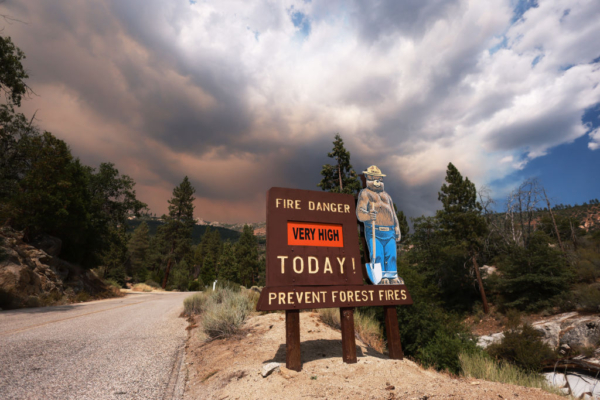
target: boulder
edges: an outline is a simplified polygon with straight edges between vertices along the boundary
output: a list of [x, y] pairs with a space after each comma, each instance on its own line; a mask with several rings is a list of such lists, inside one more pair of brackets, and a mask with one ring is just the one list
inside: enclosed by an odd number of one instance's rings
[[549, 345], [552, 349], [556, 349], [559, 344], [559, 336], [561, 331], [561, 327], [560, 323], [556, 321], [552, 321], [548, 322], [543, 321], [541, 322], [535, 323], [531, 326], [537, 331], [540, 332], [542, 336], [541, 338], [543, 342]]
[[496, 333], [491, 335], [479, 337], [477, 344], [477, 346], [486, 349], [489, 345], [499, 343], [504, 339], [504, 334], [505, 333], [501, 332], [500, 333]]
[[560, 344], [566, 344], [572, 347], [577, 346], [582, 347], [597, 346], [600, 340], [600, 317], [596, 316], [586, 317], [575, 320], [572, 325], [561, 332]]

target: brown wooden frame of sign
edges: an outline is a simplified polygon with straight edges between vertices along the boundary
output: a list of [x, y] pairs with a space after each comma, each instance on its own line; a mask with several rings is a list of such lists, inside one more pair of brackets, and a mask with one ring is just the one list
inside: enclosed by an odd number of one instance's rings
[[[405, 285], [363, 285], [364, 262], [368, 262], [368, 252], [364, 252], [367, 259], [362, 261], [357, 240], [356, 201], [353, 196], [333, 193], [280, 188], [271, 188], [267, 193], [267, 264], [266, 287], [262, 290], [257, 306], [257, 311], [286, 310], [286, 368], [301, 371], [300, 330], [299, 309], [330, 308], [339, 308], [341, 325], [343, 361], [349, 363], [357, 363], [354, 327], [354, 306], [383, 306], [388, 340], [389, 358], [394, 359], [403, 359], [396, 310], [396, 306], [413, 304]], [[288, 222], [300, 227], [303, 223], [310, 224], [341, 225], [339, 232], [343, 238], [343, 246], [329, 247], [325, 245], [289, 245]], [[305, 268], [320, 271], [329, 264], [331, 274], [303, 274]], [[364, 235], [360, 235], [363, 247], [367, 248]], [[298, 244], [298, 236], [293, 242]], [[297, 273], [302, 265], [302, 273]], [[326, 204], [328, 211], [323, 210]]]

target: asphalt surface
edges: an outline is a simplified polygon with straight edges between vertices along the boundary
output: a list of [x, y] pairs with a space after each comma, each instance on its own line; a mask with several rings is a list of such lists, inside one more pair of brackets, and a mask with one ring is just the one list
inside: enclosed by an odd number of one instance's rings
[[182, 377], [179, 373], [183, 362], [187, 322], [179, 316], [183, 308], [183, 300], [191, 293], [134, 293], [122, 298], [72, 305], [5, 311], [0, 311], [0, 399], [177, 399], [183, 395]]

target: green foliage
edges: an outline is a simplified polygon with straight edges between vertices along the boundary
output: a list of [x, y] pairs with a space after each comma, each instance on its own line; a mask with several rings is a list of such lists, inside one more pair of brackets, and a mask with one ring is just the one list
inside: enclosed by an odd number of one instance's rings
[[399, 227], [401, 232], [402, 241], [406, 241], [405, 240], [408, 236], [410, 229], [409, 224], [408, 226], [407, 218], [403, 211], [397, 209], [397, 207], [395, 203], [394, 204], [394, 208], [399, 223]]
[[327, 164], [323, 165], [321, 173], [323, 177], [321, 181], [317, 186], [326, 191], [337, 193], [356, 194], [361, 188], [361, 184], [356, 173], [350, 163], [350, 153], [344, 147], [343, 141], [339, 134], [336, 134], [332, 151], [328, 153], [328, 157], [335, 159], [336, 163], [333, 165]]
[[9, 104], [21, 105], [22, 96], [26, 94], [28, 89], [25, 81], [28, 77], [22, 64], [22, 60], [26, 58], [22, 50], [15, 46], [10, 37], [4, 37], [0, 36], [0, 92], [4, 92], [6, 98]]
[[184, 259], [173, 267], [172, 272], [169, 277], [169, 286], [170, 286], [180, 291], [187, 291], [190, 283], [190, 278], [189, 269], [188, 265]]
[[162, 261], [166, 262], [165, 273], [163, 280], [163, 288], [166, 287], [169, 277], [170, 269], [172, 265], [180, 263], [186, 256], [191, 255], [191, 234], [195, 223], [193, 217], [194, 205], [193, 205], [195, 189], [192, 186], [187, 176], [185, 176], [181, 184], [174, 188], [172, 198], [168, 200], [169, 206], [169, 214], [162, 216], [166, 223], [160, 227], [157, 233], [159, 237], [159, 243], [162, 247], [163, 254], [165, 255]]
[[500, 273], [493, 278], [494, 288], [504, 308], [515, 308], [522, 310], [534, 311], [548, 306], [551, 299], [569, 289], [569, 285], [572, 281], [573, 275], [571, 270], [559, 251], [549, 246], [550, 238], [545, 233], [538, 231], [532, 235], [526, 248], [516, 245], [512, 246], [506, 257], [498, 261], [498, 269]]
[[541, 333], [537, 331], [529, 324], [525, 324], [520, 328], [516, 328], [510, 329], [504, 332], [504, 339], [499, 343], [493, 344], [487, 347], [486, 351], [493, 357], [497, 359], [506, 361], [521, 368], [522, 370], [540, 372], [543, 363], [554, 358], [554, 354], [548, 345], [542, 342], [541, 337]]
[[155, 281], [151, 279], [149, 279], [144, 282], [144, 283], [149, 286], [157, 289], [160, 288], [160, 284], [159, 284]]
[[142, 282], [146, 280], [147, 272], [147, 258], [150, 244], [149, 229], [148, 225], [143, 221], [133, 233], [128, 243], [128, 251], [130, 263], [130, 271], [129, 271], [135, 282]]
[[235, 254], [235, 250], [234, 245], [228, 241], [223, 244], [223, 249], [219, 258], [218, 265], [218, 281], [226, 280], [234, 282], [239, 282], [239, 266], [236, 259]]
[[536, 388], [540, 388], [551, 393], [559, 394], [557, 389], [549, 385], [546, 380], [541, 374], [525, 371], [507, 362], [499, 362], [493, 359], [486, 353], [482, 351], [472, 352], [473, 353], [466, 352], [459, 355], [460, 362], [463, 375], [467, 377], [501, 383]]
[[235, 250], [235, 258], [237, 261], [239, 268], [239, 274], [238, 272], [239, 282], [244, 286], [249, 287], [257, 285], [260, 279], [262, 264], [259, 263], [257, 245], [253, 230], [249, 225], [244, 225], [242, 236], [241, 236]]
[[589, 285], [582, 284], [578, 285], [574, 288], [572, 297], [575, 304], [577, 308], [583, 311], [592, 312], [600, 312], [600, 284], [596, 283], [595, 284]]
[[204, 288], [204, 284], [201, 280], [197, 279], [196, 280], [192, 280], [189, 282], [188, 289], [190, 291], [202, 291]]

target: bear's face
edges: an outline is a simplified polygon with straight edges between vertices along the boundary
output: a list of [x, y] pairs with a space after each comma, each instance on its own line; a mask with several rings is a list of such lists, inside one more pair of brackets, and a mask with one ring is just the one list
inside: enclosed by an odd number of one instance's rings
[[367, 176], [367, 188], [373, 191], [377, 192], [381, 192], [384, 190], [384, 186], [383, 179], [379, 177], [369, 176]]

